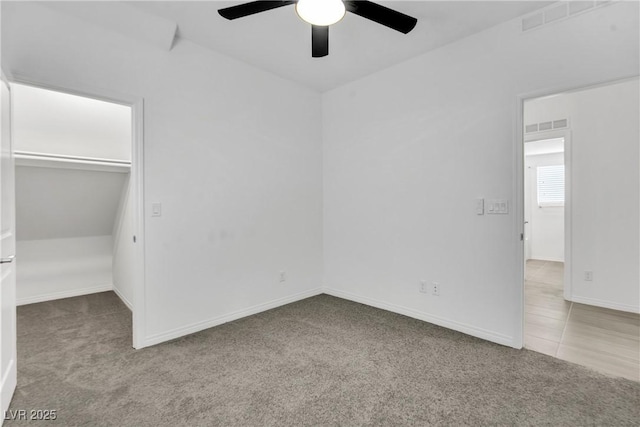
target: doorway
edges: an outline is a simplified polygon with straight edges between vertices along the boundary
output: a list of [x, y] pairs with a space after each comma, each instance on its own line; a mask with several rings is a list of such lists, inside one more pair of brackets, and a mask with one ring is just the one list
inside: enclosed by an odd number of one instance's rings
[[20, 79], [13, 79], [12, 86], [14, 94], [12, 108], [14, 120], [13, 151], [16, 167], [16, 232], [19, 263], [16, 294], [18, 307], [44, 301], [72, 301], [64, 298], [85, 298], [79, 305], [104, 304], [120, 304], [130, 310], [133, 347], [142, 348], [142, 299], [144, 295], [142, 213], [142, 100], [86, 91], [78, 92]]
[[525, 159], [524, 198], [525, 290], [525, 348], [554, 356], [557, 352], [571, 304], [564, 300], [565, 242], [565, 206], [567, 189], [565, 183], [565, 141], [569, 138], [563, 135], [554, 138], [536, 139], [525, 142], [524, 149]]
[[640, 257], [640, 145], [640, 89], [638, 76], [599, 85], [521, 99], [521, 138], [518, 145], [517, 167], [521, 181], [517, 184], [520, 198], [518, 218], [520, 222], [523, 295], [523, 343], [525, 348], [589, 367], [611, 375], [640, 381], [640, 297], [638, 261]]

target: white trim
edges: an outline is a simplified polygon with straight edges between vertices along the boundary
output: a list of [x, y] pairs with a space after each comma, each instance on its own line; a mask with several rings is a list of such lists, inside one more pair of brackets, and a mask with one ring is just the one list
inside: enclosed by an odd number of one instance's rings
[[146, 284], [145, 271], [146, 267], [145, 258], [145, 225], [144, 174], [144, 98], [138, 98], [132, 105], [132, 147], [131, 170], [129, 181], [129, 186], [131, 206], [131, 214], [133, 218], [133, 231], [136, 241], [134, 245], [133, 266], [133, 287], [132, 306], [136, 309], [132, 311], [132, 325], [133, 348], [139, 349], [145, 346], [146, 326]]
[[132, 149], [130, 183], [130, 187], [133, 192], [132, 199], [133, 230], [137, 243], [134, 247], [134, 255], [132, 260], [134, 268], [133, 305], [136, 309], [133, 312], [133, 324], [132, 329], [133, 347], [137, 349], [144, 347], [145, 327], [145, 288], [144, 209], [144, 97], [137, 95], [119, 93], [109, 89], [92, 87], [74, 82], [74, 88], [50, 81], [30, 78], [27, 74], [19, 72], [13, 73], [11, 81], [17, 83], [80, 96], [132, 107]]
[[213, 327], [275, 308], [301, 300], [322, 294], [323, 288], [317, 288], [299, 293], [236, 311], [210, 319], [170, 330], [159, 334], [152, 335], [146, 338], [144, 345], [149, 346], [164, 342]]
[[572, 282], [573, 278], [571, 273], [573, 264], [572, 255], [573, 252], [572, 247], [573, 238], [572, 219], [573, 212], [572, 207], [573, 198], [572, 175], [573, 168], [572, 163], [573, 159], [572, 156], [573, 152], [572, 143], [572, 133], [571, 129], [566, 129], [564, 137], [564, 155], [565, 177], [565, 195], [564, 218], [564, 260], [564, 264], [563, 287], [563, 294], [565, 299], [568, 299], [572, 292], [573, 283]]
[[8, 368], [3, 374], [0, 389], [1, 402], [0, 403], [1, 408], [0, 427], [4, 420], [6, 411], [8, 411], [13, 395], [17, 385], [17, 375], [15, 351], [12, 360], [10, 360]]
[[471, 325], [458, 322], [438, 316], [431, 315], [414, 309], [358, 295], [352, 293], [329, 288], [323, 288], [324, 293], [333, 296], [351, 301], [360, 303], [413, 318], [447, 328], [502, 345], [514, 347], [514, 339], [511, 337]]
[[516, 296], [515, 307], [516, 312], [514, 317], [515, 322], [513, 333], [513, 347], [519, 349], [524, 346], [524, 330], [525, 326], [524, 317], [525, 310], [524, 289], [525, 265], [525, 245], [524, 236], [525, 231], [524, 188], [525, 183], [524, 126], [524, 100], [525, 98], [518, 96], [516, 100], [515, 117], [514, 141], [516, 141], [515, 149], [513, 150], [514, 160], [512, 171], [514, 176], [512, 188], [512, 195], [514, 202], [514, 213], [512, 227], [512, 231], [516, 237], [514, 250], [516, 266], [515, 275], [513, 282], [517, 287], [515, 291]]
[[640, 306], [636, 305], [621, 304], [604, 300], [584, 297], [577, 297], [573, 296], [567, 300], [577, 303], [588, 305], [601, 307], [621, 311], [635, 313], [640, 313]]
[[[2, 300], [3, 310], [10, 311], [10, 316], [7, 323], [2, 323], [2, 333], [9, 333], [9, 337], [3, 336], [0, 345], [3, 353], [8, 354], [9, 359], [7, 367], [4, 372], [1, 372], [0, 393], [0, 425], [3, 424], [5, 411], [8, 409], [17, 385], [17, 371], [16, 367], [17, 351], [16, 313], [15, 302], [15, 263], [2, 268], [6, 272], [0, 283], [8, 278], [10, 282], [4, 284], [2, 289], [7, 291], [8, 301]], [[13, 122], [14, 118], [12, 112], [13, 99], [10, 85], [8, 80], [4, 70], [0, 70], [0, 80], [6, 87], [9, 97], [8, 124], [9, 129], [8, 136], [8, 160], [7, 165], [11, 173], [11, 180], [14, 181], [15, 175], [12, 152], [13, 144]], [[10, 246], [8, 250], [15, 251], [15, 194], [12, 184], [9, 188], [9, 200], [13, 203], [9, 208], [10, 216], [4, 219], [10, 221], [4, 233], [0, 228], [0, 240], [8, 239]], [[16, 254], [12, 253], [1, 253], [5, 257]], [[7, 159], [2, 159], [3, 164]]]
[[330, 288], [322, 287], [303, 292], [290, 296], [257, 305], [200, 322], [173, 329], [169, 331], [147, 337], [144, 343], [144, 347], [158, 344], [207, 329], [278, 307], [318, 295], [325, 294], [407, 316], [450, 329], [502, 345], [518, 348], [511, 337], [471, 325], [432, 315], [409, 308]]
[[73, 297], [95, 293], [109, 291], [113, 290], [113, 285], [109, 283], [100, 285], [58, 292], [48, 293], [16, 299], [16, 304], [17, 306], [30, 304], [54, 300]]
[[115, 287], [115, 283], [112, 288], [113, 291], [121, 300], [127, 307], [129, 310], [133, 312], [133, 306], [131, 302], [125, 297], [123, 293], [122, 294], [116, 285]]

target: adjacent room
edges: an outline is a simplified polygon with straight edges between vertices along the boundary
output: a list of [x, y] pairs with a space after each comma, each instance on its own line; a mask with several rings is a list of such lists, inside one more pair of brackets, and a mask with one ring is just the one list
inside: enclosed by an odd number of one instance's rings
[[0, 369], [3, 426], [29, 424], [149, 426], [200, 425], [636, 425], [640, 419], [640, 87], [640, 4], [636, 1], [383, 1], [300, 0], [287, 2], [198, 1], [67, 2], [5, 1], [1, 2], [2, 130], [0, 205]]
[[524, 105], [525, 201], [525, 347], [546, 354], [635, 380], [640, 380], [638, 334], [638, 269], [637, 242], [639, 193], [634, 172], [640, 139], [638, 94], [640, 90], [637, 77], [588, 88], [527, 100]]

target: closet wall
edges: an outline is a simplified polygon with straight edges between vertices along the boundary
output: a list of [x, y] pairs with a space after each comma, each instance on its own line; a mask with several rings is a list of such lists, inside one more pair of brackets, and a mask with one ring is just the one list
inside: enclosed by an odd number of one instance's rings
[[[14, 144], [16, 164], [17, 299], [18, 305], [109, 290], [119, 287], [114, 282], [114, 251], [119, 245], [114, 244], [114, 239], [119, 240], [120, 232], [130, 220], [126, 213], [127, 207], [131, 144], [131, 112], [129, 107], [22, 85], [14, 85]], [[127, 271], [129, 259], [119, 256], [116, 266], [118, 272]], [[131, 299], [126, 287], [119, 293], [128, 304]], [[124, 256], [126, 250], [116, 252]]]

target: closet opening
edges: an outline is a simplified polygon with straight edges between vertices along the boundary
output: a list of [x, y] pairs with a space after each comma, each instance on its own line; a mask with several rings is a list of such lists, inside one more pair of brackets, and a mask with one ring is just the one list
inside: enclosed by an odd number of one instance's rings
[[135, 130], [133, 106], [23, 84], [13, 83], [12, 87], [13, 149], [15, 165], [16, 247], [17, 260], [16, 301], [18, 308], [17, 328], [20, 335], [20, 322], [43, 321], [43, 317], [68, 316], [70, 322], [99, 322], [98, 318], [90, 319], [86, 316], [121, 315], [131, 342], [132, 338], [132, 315], [135, 311], [134, 298], [139, 259], [135, 241], [138, 210], [137, 174], [132, 173], [132, 162], [136, 157], [134, 147]]

